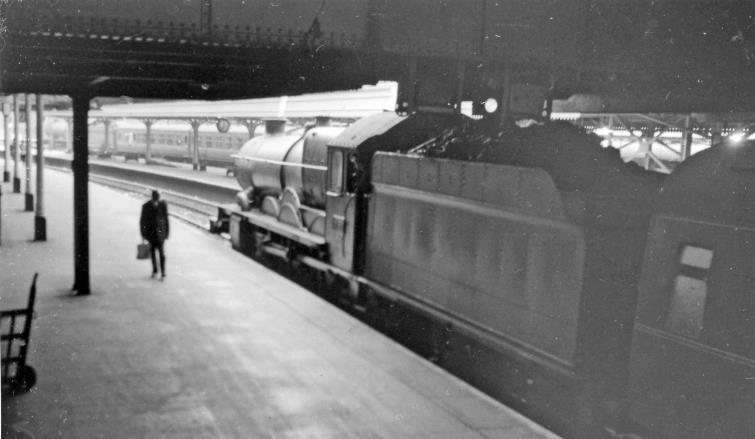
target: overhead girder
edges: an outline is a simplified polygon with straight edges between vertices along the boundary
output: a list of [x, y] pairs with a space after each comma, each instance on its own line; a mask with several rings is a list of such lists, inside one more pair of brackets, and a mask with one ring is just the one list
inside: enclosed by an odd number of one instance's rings
[[614, 121], [620, 120], [625, 128], [638, 130], [650, 127], [654, 129], [664, 129], [668, 131], [676, 131], [680, 132], [691, 131], [701, 136], [710, 137], [710, 132], [722, 131], [727, 132], [740, 130], [745, 131], [752, 131], [755, 127], [755, 113], [622, 113], [606, 112], [600, 113], [564, 112], [562, 107], [558, 105], [553, 114], [554, 119], [579, 120], [580, 126], [609, 127], [614, 125]]
[[[4, 49], [0, 54], [3, 67], [0, 89], [7, 92], [36, 92], [102, 96], [214, 99], [289, 94], [349, 88], [383, 79], [400, 80], [407, 96], [421, 104], [441, 106], [464, 99], [498, 98], [506, 109], [511, 101], [540, 97], [531, 88], [540, 87], [547, 98], [564, 98], [573, 93], [595, 93], [608, 106], [593, 111], [688, 113], [692, 111], [755, 111], [755, 80], [751, 59], [741, 54], [750, 43], [747, 35], [718, 35], [732, 29], [731, 23], [718, 23], [710, 29], [709, 16], [692, 7], [680, 9], [681, 1], [619, 0], [578, 0], [556, 2], [488, 1], [469, 2], [450, 0], [435, 8], [427, 2], [345, 0], [329, 2], [327, 14], [322, 14], [322, 6], [309, 2], [259, 3], [242, 5], [204, 0], [197, 2], [163, 1], [142, 10], [129, 10], [129, 2], [112, 2], [73, 15], [71, 6], [99, 3], [90, 0], [30, 1], [1, 5], [9, 17]], [[718, 17], [735, 17], [727, 7], [707, 4]], [[257, 19], [261, 8], [270, 13], [267, 19]]]
[[[730, 134], [739, 133], [743, 136], [748, 136], [755, 132], [755, 113], [726, 113], [722, 114], [694, 113], [669, 114], [665, 113], [582, 113], [554, 112], [553, 118], [559, 120], [567, 120], [605, 138], [605, 145], [621, 150], [624, 160], [633, 160], [648, 168], [653, 168], [662, 172], [669, 172], [674, 162], [679, 162], [690, 156], [693, 152], [717, 144]], [[662, 150], [653, 149], [657, 144]]]

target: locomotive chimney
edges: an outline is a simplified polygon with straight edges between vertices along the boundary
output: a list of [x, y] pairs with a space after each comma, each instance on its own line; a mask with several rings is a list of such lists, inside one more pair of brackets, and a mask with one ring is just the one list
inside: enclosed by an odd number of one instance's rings
[[315, 119], [315, 126], [319, 127], [330, 126], [331, 118], [328, 116], [317, 116]]
[[285, 126], [286, 121], [278, 119], [265, 120], [265, 130], [266, 134], [271, 135], [276, 134], [280, 134], [284, 132]]

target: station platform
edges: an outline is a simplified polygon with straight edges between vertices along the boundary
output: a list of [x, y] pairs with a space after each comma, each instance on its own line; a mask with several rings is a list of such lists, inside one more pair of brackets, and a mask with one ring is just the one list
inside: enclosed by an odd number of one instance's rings
[[38, 381], [29, 393], [2, 398], [2, 438], [386, 438], [480, 439], [553, 438], [557, 436], [488, 397], [299, 286], [234, 251], [225, 240], [172, 218], [170, 239], [166, 242], [167, 278], [163, 281], [150, 278], [150, 262], [136, 259], [140, 205], [145, 201], [95, 184], [90, 185], [91, 296], [71, 296], [73, 277], [73, 187], [70, 173], [45, 170], [47, 242], [33, 242], [33, 212], [24, 212], [24, 194], [13, 194], [11, 186], [3, 182], [0, 258], [3, 309], [23, 307], [33, 274], [39, 271], [38, 290], [28, 361], [37, 371]]

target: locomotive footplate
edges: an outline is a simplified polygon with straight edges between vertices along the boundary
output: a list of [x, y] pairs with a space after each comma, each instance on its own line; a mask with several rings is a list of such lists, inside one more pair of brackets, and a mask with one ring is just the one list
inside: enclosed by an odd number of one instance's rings
[[211, 233], [217, 234], [230, 232], [230, 219], [233, 212], [240, 212], [240, 207], [236, 204], [227, 204], [218, 206], [218, 216], [210, 218], [209, 229]]
[[253, 211], [248, 211], [244, 212], [239, 211], [231, 213], [231, 217], [240, 217], [250, 223], [265, 230], [309, 248], [315, 249], [324, 246], [326, 242], [324, 237], [309, 232], [280, 222], [274, 217], [261, 213]]

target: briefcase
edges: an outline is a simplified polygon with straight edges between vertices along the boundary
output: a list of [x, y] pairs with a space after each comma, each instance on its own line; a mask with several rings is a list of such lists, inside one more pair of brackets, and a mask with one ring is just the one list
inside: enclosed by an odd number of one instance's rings
[[146, 243], [141, 243], [137, 245], [137, 259], [146, 259], [150, 257], [150, 244]]

